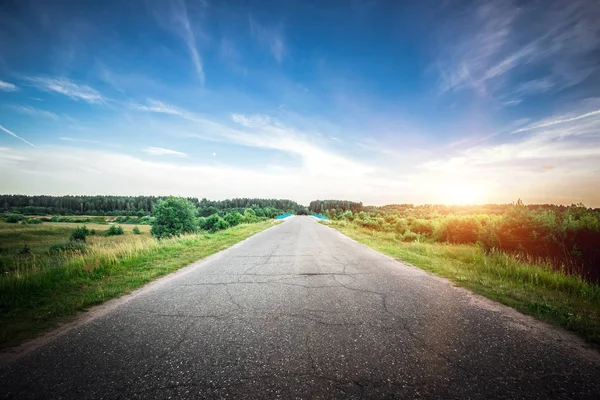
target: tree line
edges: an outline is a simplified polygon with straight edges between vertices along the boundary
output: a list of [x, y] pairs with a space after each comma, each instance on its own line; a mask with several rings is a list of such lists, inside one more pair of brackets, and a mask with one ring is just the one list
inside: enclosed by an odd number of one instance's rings
[[[102, 216], [136, 216], [140, 217], [150, 215], [159, 200], [164, 200], [169, 196], [118, 196], [108, 195], [86, 196], [56, 196], [0, 195], [0, 212], [7, 213], [16, 213], [26, 215], [79, 215]], [[190, 197], [185, 198], [198, 209], [198, 214], [205, 217], [218, 213], [222, 215], [231, 212], [238, 212], [243, 213], [245, 209], [249, 208], [253, 209], [257, 216], [271, 218], [284, 213], [301, 214], [306, 213], [306, 208], [294, 201], [282, 199], [238, 198], [216, 201]]]

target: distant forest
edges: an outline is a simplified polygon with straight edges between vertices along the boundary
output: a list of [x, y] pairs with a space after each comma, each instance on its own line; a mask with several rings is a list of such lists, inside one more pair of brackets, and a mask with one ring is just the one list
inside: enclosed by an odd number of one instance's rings
[[[187, 197], [199, 209], [199, 216], [209, 216], [216, 213], [241, 212], [248, 207], [254, 209], [258, 216], [271, 217], [284, 213], [299, 214], [307, 214], [311, 213], [322, 214], [335, 218], [336, 215], [349, 211], [353, 213], [366, 212], [372, 215], [392, 213], [402, 216], [410, 216], [425, 219], [433, 213], [437, 215], [471, 215], [476, 214], [501, 215], [511, 208], [514, 204], [494, 204], [469, 206], [394, 204], [382, 206], [366, 206], [362, 203], [344, 200], [314, 200], [306, 207], [291, 200], [280, 199], [238, 198], [216, 201]], [[54, 196], [0, 195], [0, 212], [9, 212], [27, 215], [79, 215], [102, 216], [143, 216], [151, 214], [157, 200], [168, 196], [115, 196], [109, 195], [87, 196]], [[547, 204], [534, 204], [524, 206], [531, 210], [552, 210], [556, 212], [565, 212], [570, 207]], [[593, 211], [600, 212], [600, 208]]]
[[[54, 196], [0, 195], [0, 212], [9, 212], [27, 215], [79, 215], [102, 216], [136, 216], [140, 217], [151, 214], [154, 206], [158, 199], [163, 199], [168, 196], [70, 196]], [[306, 208], [291, 200], [247, 198], [238, 198], [219, 201], [213, 201], [189, 197], [187, 199], [199, 209], [199, 216], [206, 217], [216, 213], [223, 214], [230, 212], [242, 212], [247, 208], [252, 208], [258, 217], [274, 217], [282, 213], [302, 214], [307, 213]]]

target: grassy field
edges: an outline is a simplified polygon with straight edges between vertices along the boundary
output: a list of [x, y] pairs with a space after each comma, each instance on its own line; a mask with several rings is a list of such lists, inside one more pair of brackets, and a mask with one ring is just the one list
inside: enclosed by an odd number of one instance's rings
[[158, 241], [149, 235], [149, 226], [139, 226], [141, 234], [137, 235], [132, 233], [133, 226], [123, 225], [125, 235], [107, 237], [102, 234], [109, 229], [108, 225], [85, 224], [90, 229], [95, 229], [96, 235], [87, 236], [84, 253], [70, 251], [51, 254], [49, 250], [54, 244], [66, 242], [76, 225], [70, 223], [48, 223], [29, 225], [0, 223], [0, 348], [16, 344], [73, 317], [77, 312], [128, 292], [204, 257], [226, 248], [271, 226], [270, 220], [258, 223], [240, 225], [213, 234], [205, 233]]
[[586, 282], [577, 276], [570, 276], [552, 270], [549, 266], [533, 265], [532, 261], [498, 252], [486, 254], [475, 245], [454, 245], [439, 243], [405, 242], [399, 241], [394, 233], [376, 231], [360, 227], [353, 223], [341, 222], [333, 222], [331, 226], [350, 237], [368, 246], [391, 256], [448, 279], [456, 284], [533, 316], [539, 319], [574, 331], [592, 345], [596, 347], [600, 346], [600, 286]]

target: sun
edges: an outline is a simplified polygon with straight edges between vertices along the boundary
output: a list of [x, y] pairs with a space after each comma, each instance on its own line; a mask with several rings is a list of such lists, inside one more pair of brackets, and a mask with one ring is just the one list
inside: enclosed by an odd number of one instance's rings
[[481, 198], [481, 192], [476, 188], [472, 186], [461, 184], [455, 184], [447, 187], [444, 203], [450, 204], [463, 205], [468, 205], [475, 204], [479, 202]]

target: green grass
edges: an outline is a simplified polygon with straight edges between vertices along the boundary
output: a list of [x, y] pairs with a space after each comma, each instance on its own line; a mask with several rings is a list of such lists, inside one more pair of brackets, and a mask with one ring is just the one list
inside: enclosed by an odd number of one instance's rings
[[497, 252], [488, 255], [475, 245], [453, 245], [440, 243], [400, 242], [394, 233], [372, 231], [351, 223], [335, 222], [331, 226], [352, 238], [374, 249], [450, 280], [456, 284], [542, 320], [573, 331], [595, 347], [600, 346], [600, 286], [586, 282], [579, 277], [551, 270], [547, 265], [535, 264], [530, 260]]
[[[109, 226], [86, 224], [90, 228], [96, 229], [98, 235], [88, 236], [85, 255], [77, 253], [54, 255], [48, 255], [48, 249], [51, 245], [67, 241], [74, 226], [67, 228], [58, 223], [45, 223], [40, 225], [0, 224], [0, 259], [2, 270], [0, 277], [0, 348], [13, 345], [72, 318], [78, 312], [110, 299], [127, 293], [157, 278], [172, 272], [197, 260], [226, 248], [271, 226], [270, 221], [251, 224], [244, 224], [212, 234], [205, 233], [184, 236], [180, 238], [157, 241], [147, 233], [136, 235], [131, 233], [132, 227], [124, 227], [126, 234], [119, 236], [105, 237], [101, 235]], [[26, 243], [31, 248], [30, 254], [18, 254]]]

